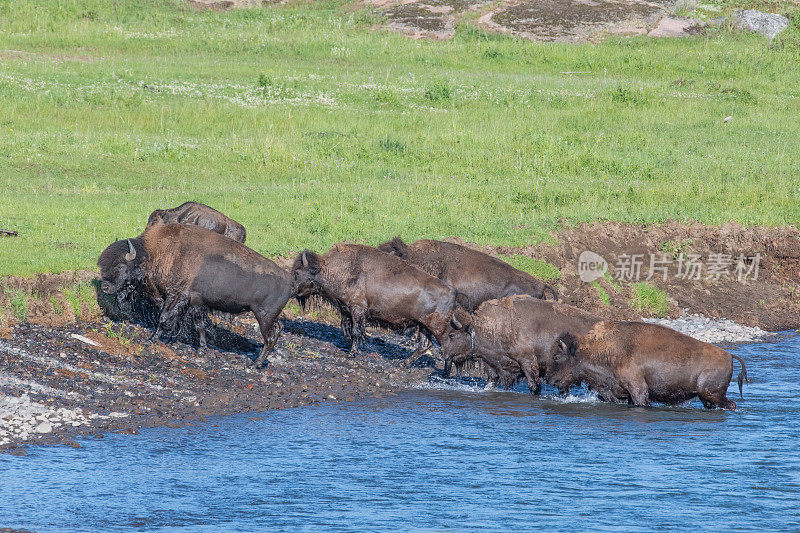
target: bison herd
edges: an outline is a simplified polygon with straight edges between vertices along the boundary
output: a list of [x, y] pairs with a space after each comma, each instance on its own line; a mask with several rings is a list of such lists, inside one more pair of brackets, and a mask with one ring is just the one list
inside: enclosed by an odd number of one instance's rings
[[155, 316], [155, 336], [176, 336], [181, 327], [192, 329], [201, 346], [205, 345], [209, 310], [235, 314], [250, 311], [255, 315], [264, 343], [254, 364], [262, 367], [281, 332], [279, 314], [292, 297], [304, 307], [310, 297], [322, 298], [341, 314], [341, 329], [356, 355], [368, 325], [417, 330], [417, 347], [409, 361], [430, 350], [434, 340], [439, 346], [445, 375], [467, 363], [481, 361], [488, 375], [488, 386], [511, 386], [524, 378], [532, 394], [540, 393], [542, 380], [566, 394], [573, 385], [585, 384], [604, 401], [625, 401], [638, 406], [649, 406], [651, 401], [675, 405], [698, 396], [706, 408], [735, 409], [736, 404], [725, 397], [733, 372], [733, 357], [742, 367], [738, 376], [739, 392], [747, 376], [744, 361], [722, 349], [652, 323], [605, 320], [559, 301], [554, 288], [490, 255], [453, 243], [430, 240], [405, 243], [398, 237], [377, 247], [339, 243], [322, 255], [306, 249], [296, 257], [290, 273], [244, 245], [246, 228], [220, 212], [197, 202], [188, 202], [174, 209], [153, 211], [141, 236], [111, 243], [99, 257], [102, 293], [115, 296], [118, 302], [145, 301]]

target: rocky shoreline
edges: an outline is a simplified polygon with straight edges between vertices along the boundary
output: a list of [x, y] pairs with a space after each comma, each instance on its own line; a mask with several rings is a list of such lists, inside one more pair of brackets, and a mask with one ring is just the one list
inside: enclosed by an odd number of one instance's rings
[[[374, 329], [363, 353], [350, 358], [343, 335], [335, 326], [301, 319], [284, 320], [284, 332], [267, 368], [257, 370], [245, 366], [246, 358], [254, 358], [258, 347], [253, 321], [239, 318], [223, 326], [235, 329], [236, 333], [217, 327], [228, 346], [203, 349], [180, 343], [165, 344], [149, 341], [150, 330], [137, 326], [117, 324], [107, 320], [53, 327], [21, 323], [0, 342], [0, 453], [26, 455], [28, 446], [61, 444], [80, 448], [78, 437], [102, 438], [108, 432], [135, 434], [142, 428], [160, 426], [177, 427], [204, 422], [208, 416], [262, 411], [393, 394], [402, 389], [425, 387], [432, 380], [440, 385], [454, 380], [441, 381], [432, 358], [424, 357], [407, 368], [402, 361], [413, 351], [414, 338]], [[769, 341], [775, 334], [722, 319], [688, 315], [674, 320], [652, 320], [707, 342], [726, 343]], [[480, 379], [466, 379], [473, 387], [482, 385]]]
[[0, 341], [0, 452], [23, 455], [31, 444], [80, 446], [77, 437], [100, 437], [109, 432], [136, 434], [143, 427], [164, 426], [174, 427], [203, 422], [207, 416], [269, 410], [382, 395], [425, 383], [432, 370], [433, 360], [421, 360], [407, 368], [402, 362], [411, 352], [414, 339], [381, 331], [381, 337], [372, 336], [360, 355], [349, 357], [343, 335], [334, 327], [301, 319], [284, 321], [285, 330], [267, 368], [257, 370], [245, 366], [246, 357], [254, 358], [259, 345], [250, 320], [235, 319], [231, 326], [240, 333], [228, 334], [226, 347], [202, 349], [179, 343], [149, 342], [150, 331], [137, 326], [116, 324], [105, 320], [59, 327], [49, 327], [23, 323]]

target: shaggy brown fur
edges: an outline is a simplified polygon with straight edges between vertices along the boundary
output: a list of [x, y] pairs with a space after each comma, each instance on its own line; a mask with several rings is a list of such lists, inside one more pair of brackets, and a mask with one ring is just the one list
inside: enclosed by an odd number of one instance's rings
[[443, 281], [469, 297], [474, 309], [487, 300], [496, 299], [517, 294], [526, 294], [543, 300], [548, 290], [555, 301], [558, 299], [555, 289], [525, 272], [519, 270], [499, 259], [461, 245], [437, 240], [419, 240], [408, 245], [398, 236], [392, 240], [381, 244], [377, 249], [397, 256]]
[[554, 381], [561, 391], [583, 381], [607, 401], [627, 401], [638, 406], [649, 406], [651, 401], [677, 405], [698, 396], [705, 407], [736, 408], [736, 404], [725, 397], [733, 371], [733, 357], [743, 366], [738, 378], [740, 394], [743, 381], [747, 378], [746, 367], [741, 359], [714, 345], [700, 341], [664, 326], [640, 322], [602, 321], [594, 325], [591, 330], [582, 335], [564, 334], [553, 345]]
[[[358, 343], [365, 335], [365, 325], [370, 323], [397, 328], [420, 326], [441, 344], [446, 342], [444, 335], [453, 316], [460, 307], [465, 307], [457, 320], [468, 321], [469, 302], [453, 288], [393, 255], [386, 254], [372, 247], [355, 244], [336, 244], [323, 256], [307, 250], [297, 256], [292, 269], [297, 297], [301, 304], [310, 296], [320, 295], [341, 313], [342, 329], [354, 353], [358, 350]], [[421, 355], [419, 347], [412, 357]]]
[[194, 322], [201, 345], [205, 345], [205, 330], [208, 309], [236, 314], [249, 311], [254, 313], [265, 342], [255, 364], [262, 365], [280, 333], [280, 326], [277, 317], [292, 294], [291, 276], [275, 264], [237, 241], [197, 226], [155, 224], [148, 227], [140, 237], [112, 243], [98, 258], [102, 278], [101, 289], [105, 294], [113, 294], [122, 301], [134, 294], [144, 294], [161, 309], [154, 336], [164, 333], [173, 334], [187, 316]]

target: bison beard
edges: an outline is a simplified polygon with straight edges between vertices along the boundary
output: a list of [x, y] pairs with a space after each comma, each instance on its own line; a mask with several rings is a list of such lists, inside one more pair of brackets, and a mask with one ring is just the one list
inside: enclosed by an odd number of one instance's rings
[[292, 286], [288, 274], [272, 262], [234, 240], [197, 226], [168, 225], [158, 224], [147, 228], [139, 238], [115, 242], [103, 252], [98, 260], [101, 271], [103, 293], [116, 294], [122, 302], [134, 295], [155, 302], [160, 309], [154, 335], [184, 336], [193, 328], [202, 347], [206, 342], [206, 329], [209, 324], [207, 313], [212, 310], [235, 314], [250, 311], [254, 313], [264, 339], [264, 344], [256, 361], [257, 366], [264, 363], [281, 330], [277, 317], [292, 294]]

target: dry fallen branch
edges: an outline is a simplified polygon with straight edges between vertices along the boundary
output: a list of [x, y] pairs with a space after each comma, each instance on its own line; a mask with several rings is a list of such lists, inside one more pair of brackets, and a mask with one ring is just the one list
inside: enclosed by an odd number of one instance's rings
[[18, 232], [17, 231], [0, 228], [0, 235], [7, 236], [17, 236]]

